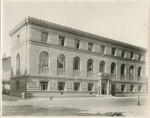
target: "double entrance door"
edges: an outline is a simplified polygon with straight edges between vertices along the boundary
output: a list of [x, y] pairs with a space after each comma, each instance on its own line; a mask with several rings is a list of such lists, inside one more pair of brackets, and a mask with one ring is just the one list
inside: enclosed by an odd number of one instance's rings
[[107, 93], [107, 88], [106, 83], [102, 83], [101, 86], [101, 93], [102, 95], [106, 95]]
[[[116, 89], [116, 85], [115, 84], [111, 85], [107, 85], [108, 83], [108, 81], [102, 81], [101, 86], [101, 94], [103, 95], [107, 95], [105, 94], [109, 95], [108, 94], [115, 95]], [[107, 92], [108, 92], [109, 93], [107, 93]]]

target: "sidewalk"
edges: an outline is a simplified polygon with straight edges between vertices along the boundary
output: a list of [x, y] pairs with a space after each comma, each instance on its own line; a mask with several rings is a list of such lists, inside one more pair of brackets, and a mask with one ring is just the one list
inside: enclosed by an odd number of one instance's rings
[[[100, 96], [92, 97], [55, 97], [49, 98], [51, 97], [45, 98], [28, 98], [25, 100], [23, 100], [21, 99], [17, 101], [43, 101], [58, 100], [63, 100], [78, 99], [124, 99], [133, 98], [138, 99], [138, 96], [123, 97], [117, 97], [109, 95], [98, 95]], [[148, 96], [140, 96], [140, 98], [148, 98]]]
[[[58, 100], [63, 100], [78, 99], [122, 99], [133, 98], [137, 98], [138, 100], [138, 96], [123, 97], [118, 97], [110, 95], [100, 95], [93, 97], [54, 97], [40, 98], [28, 98], [24, 100], [22, 98], [18, 97], [11, 96], [7, 95], [2, 95], [2, 100], [5, 101], [43, 101]], [[148, 96], [140, 96], [140, 98], [148, 98]]]
[[17, 101], [22, 99], [20, 97], [16, 97], [7, 95], [2, 94], [2, 101]]

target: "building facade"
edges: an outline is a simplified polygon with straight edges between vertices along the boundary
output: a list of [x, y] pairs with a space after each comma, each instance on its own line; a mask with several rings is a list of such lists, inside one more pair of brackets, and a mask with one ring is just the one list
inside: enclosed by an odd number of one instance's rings
[[146, 79], [145, 75], [146, 69], [145, 65], [146, 57], [146, 49], [125, 43], [96, 35], [74, 29], [59, 25], [53, 23], [30, 17], [28, 17], [16, 26], [10, 33], [12, 43], [11, 56], [11, 77], [10, 81], [11, 95], [16, 95], [20, 96], [22, 92], [26, 92], [26, 97], [38, 97], [61, 96], [94, 96], [98, 94], [107, 95], [111, 94], [120, 95], [129, 95], [144, 94], [146, 91]]

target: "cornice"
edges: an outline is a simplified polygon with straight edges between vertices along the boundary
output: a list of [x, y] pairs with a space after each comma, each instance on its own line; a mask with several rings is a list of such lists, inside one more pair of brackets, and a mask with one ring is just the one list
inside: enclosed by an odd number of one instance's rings
[[61, 31], [62, 31], [66, 32], [71, 33], [85, 37], [87, 37], [94, 40], [98, 40], [102, 42], [109, 43], [116, 45], [121, 46], [132, 49], [135, 49], [139, 51], [146, 52], [147, 52], [147, 49], [137, 46], [126, 43], [119, 41], [114, 40], [109, 38], [104, 37], [94, 34], [87, 32], [86, 32], [72, 28], [60, 25], [54, 23], [39, 19], [31, 17], [27, 17], [29, 18], [26, 18], [13, 29], [10, 33], [11, 36], [15, 31], [16, 30], [17, 30], [24, 25], [30, 23], [28, 24], [33, 24], [46, 27], [54, 29]]
[[11, 30], [10, 29], [9, 35], [11, 36], [17, 31], [25, 25], [27, 25], [28, 21], [28, 19], [26, 18], [19, 23]]

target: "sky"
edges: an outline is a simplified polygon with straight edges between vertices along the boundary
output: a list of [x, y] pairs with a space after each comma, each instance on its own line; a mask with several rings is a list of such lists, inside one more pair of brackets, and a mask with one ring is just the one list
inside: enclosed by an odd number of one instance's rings
[[[30, 16], [58, 24], [66, 26], [77, 29], [95, 34], [131, 44], [149, 49], [150, 42], [149, 37], [149, 25], [150, 27], [149, 18], [150, 18], [149, 13], [149, 8], [147, 2], [102, 2], [98, 1], [92, 2], [63, 2], [63, 0], [55, 2], [48, 0], [42, 0], [42, 2], [39, 0], [25, 0], [27, 1], [19, 0], [21, 1], [15, 0], [3, 0], [2, 4], [2, 22], [1, 20], [2, 28], [1, 36], [2, 42], [2, 57], [4, 53], [8, 56], [10, 56], [11, 48], [11, 39], [9, 33], [12, 28], [26, 17]], [[148, 56], [149, 58], [149, 50], [147, 55], [147, 62], [149, 61]]]

